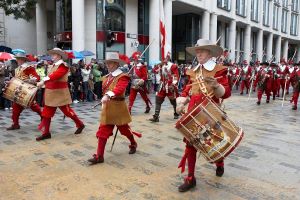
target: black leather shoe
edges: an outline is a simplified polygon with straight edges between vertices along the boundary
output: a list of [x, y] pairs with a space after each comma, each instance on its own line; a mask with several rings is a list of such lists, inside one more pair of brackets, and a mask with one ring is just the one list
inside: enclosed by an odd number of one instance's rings
[[153, 115], [153, 118], [149, 119], [151, 122], [159, 122], [159, 117], [155, 115]]
[[77, 134], [75, 135], [82, 133], [82, 131], [85, 127], [84, 123], [83, 125], [76, 130], [74, 134]]
[[87, 161], [91, 164], [89, 165], [94, 165], [99, 163], [103, 163], [104, 162], [104, 158], [103, 157], [99, 157], [95, 154], [94, 153], [93, 158], [92, 158]]
[[216, 176], [221, 177], [222, 177], [222, 176], [224, 173], [224, 167], [220, 166], [218, 168], [217, 166], [216, 172]]
[[5, 130], [15, 130], [20, 129], [20, 126], [18, 125], [13, 125], [15, 124], [12, 125]]
[[174, 119], [178, 119], [179, 118], [179, 114], [175, 113], [174, 114]]
[[50, 139], [51, 138], [51, 134], [49, 132], [48, 134], [44, 134], [36, 138], [36, 141], [42, 141], [40, 140]]
[[256, 102], [258, 106], [259, 105], [262, 103], [259, 101]]
[[147, 113], [145, 114], [149, 113], [151, 108], [150, 107], [146, 107], [146, 109], [144, 113]]
[[267, 100], [266, 99], [266, 103], [269, 103], [271, 101]]
[[135, 154], [136, 152], [137, 144], [133, 145], [129, 145], [130, 150], [129, 153], [130, 154]]
[[292, 110], [297, 110], [297, 106], [293, 105], [295, 106], [292, 106]]
[[181, 192], [185, 192], [195, 187], [196, 185], [196, 179], [193, 177], [186, 177], [183, 184], [178, 187], [178, 191]]

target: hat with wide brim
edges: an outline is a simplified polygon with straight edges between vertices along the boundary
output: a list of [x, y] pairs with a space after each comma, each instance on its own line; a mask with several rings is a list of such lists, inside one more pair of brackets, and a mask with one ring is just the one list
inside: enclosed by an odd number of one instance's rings
[[65, 60], [69, 57], [67, 55], [62, 49], [58, 48], [54, 48], [54, 49], [48, 51], [47, 53], [50, 55], [56, 54], [61, 56], [63, 60]]
[[121, 55], [117, 52], [106, 52], [106, 59], [104, 61], [105, 63], [110, 62], [115, 62], [119, 64], [119, 65], [123, 65], [126, 64], [126, 61], [121, 59], [120, 56]]
[[223, 48], [218, 45], [210, 40], [203, 39], [199, 39], [195, 45], [194, 47], [187, 47], [186, 50], [188, 53], [194, 56], [196, 56], [196, 50], [202, 49], [203, 50], [207, 50], [211, 52], [212, 57], [216, 57], [221, 56], [223, 52]]
[[23, 59], [27, 61], [29, 60], [27, 56], [26, 58], [26, 55], [23, 53], [18, 53], [14, 55], [14, 58], [17, 59]]

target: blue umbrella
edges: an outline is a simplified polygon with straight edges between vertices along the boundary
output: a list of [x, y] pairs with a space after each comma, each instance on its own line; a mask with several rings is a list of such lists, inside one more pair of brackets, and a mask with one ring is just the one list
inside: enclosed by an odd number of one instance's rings
[[86, 50], [78, 52], [80, 53], [84, 56], [91, 56], [95, 55], [93, 52]]
[[12, 52], [14, 54], [23, 53], [21, 54], [26, 54], [26, 51], [22, 49], [13, 49]]
[[80, 53], [80, 52], [73, 50], [66, 50], [66, 52], [74, 54], [71, 56], [71, 59], [84, 59], [85, 56]]
[[38, 58], [41, 60], [50, 61], [52, 61], [52, 60], [51, 56], [46, 55], [44, 55]]
[[153, 66], [161, 63], [161, 61], [157, 60], [153, 60], [149, 62], [149, 66]]
[[3, 52], [12, 53], [12, 49], [10, 47], [4, 46], [0, 46], [0, 52]]

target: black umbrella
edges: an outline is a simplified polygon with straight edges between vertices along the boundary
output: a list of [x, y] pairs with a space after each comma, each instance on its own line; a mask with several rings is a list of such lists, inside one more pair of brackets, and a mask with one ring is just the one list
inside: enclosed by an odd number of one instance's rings
[[3, 52], [12, 53], [12, 49], [9, 47], [4, 46], [0, 46], [0, 52]]

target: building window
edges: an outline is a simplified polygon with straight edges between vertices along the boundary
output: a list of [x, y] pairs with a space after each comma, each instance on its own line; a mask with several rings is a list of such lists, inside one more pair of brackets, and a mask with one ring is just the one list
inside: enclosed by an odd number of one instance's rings
[[258, 22], [258, 0], [251, 0], [251, 20], [257, 22]]
[[282, 0], [282, 7], [284, 8], [288, 8], [288, 0]]
[[71, 11], [72, 5], [72, 1], [70, 0], [57, 0], [56, 3], [56, 31], [59, 33], [67, 31], [72, 31], [72, 9]]
[[299, 5], [299, 0], [292, 0], [291, 8], [292, 12], [296, 12], [299, 13], [299, 8], [300, 10]]
[[246, 5], [246, 0], [236, 0], [236, 14], [241, 16], [246, 17], [246, 7], [245, 3]]
[[278, 30], [278, 25], [279, 11], [279, 6], [276, 4], [274, 4], [273, 13], [273, 28], [274, 30]]
[[218, 0], [217, 3], [217, 7], [225, 10], [230, 11], [231, 9], [231, 0]]
[[296, 36], [298, 35], [298, 28], [299, 18], [298, 14], [292, 13], [291, 16], [291, 25], [290, 34]]
[[269, 16], [270, 4], [269, 0], [263, 0], [263, 25], [268, 26], [269, 26]]
[[284, 9], [282, 9], [282, 13], [281, 26], [281, 30], [283, 33], [287, 33], [287, 20], [288, 10]]

